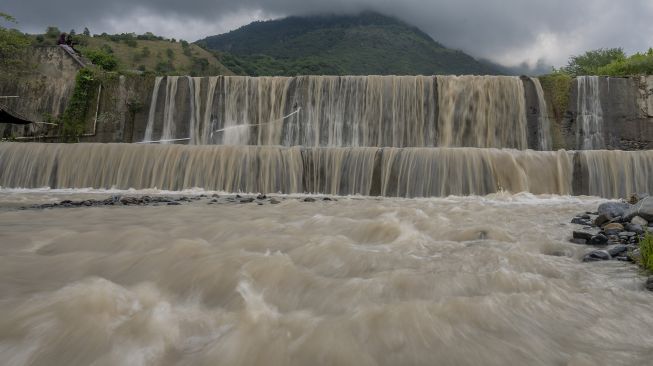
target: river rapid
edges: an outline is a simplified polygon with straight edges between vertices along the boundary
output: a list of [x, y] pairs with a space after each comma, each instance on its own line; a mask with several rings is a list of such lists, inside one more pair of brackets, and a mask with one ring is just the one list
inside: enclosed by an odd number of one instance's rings
[[279, 204], [207, 204], [206, 199], [178, 206], [110, 207], [17, 210], [18, 206], [86, 197], [107, 198], [108, 192], [0, 190], [0, 365], [542, 365], [644, 365], [653, 362], [653, 294], [642, 289], [642, 278], [635, 266], [618, 262], [582, 263], [580, 259], [591, 248], [568, 243], [574, 214], [594, 210], [601, 199], [585, 197], [535, 196], [529, 194], [415, 199], [339, 197], [334, 201], [304, 202], [296, 196], [278, 196]]

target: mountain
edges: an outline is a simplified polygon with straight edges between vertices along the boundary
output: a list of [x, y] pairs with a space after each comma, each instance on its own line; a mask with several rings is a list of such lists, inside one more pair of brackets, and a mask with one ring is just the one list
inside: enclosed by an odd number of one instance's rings
[[397, 19], [372, 12], [367, 12], [357, 15], [330, 15], [299, 17], [295, 16], [277, 20], [255, 22], [225, 34], [207, 37], [195, 43], [217, 53], [221, 62], [233, 72], [250, 75], [293, 75], [306, 74], [329, 75], [361, 75], [470, 74], [499, 74], [499, 70], [486, 63], [482, 63], [461, 51], [444, 47], [419, 29]]

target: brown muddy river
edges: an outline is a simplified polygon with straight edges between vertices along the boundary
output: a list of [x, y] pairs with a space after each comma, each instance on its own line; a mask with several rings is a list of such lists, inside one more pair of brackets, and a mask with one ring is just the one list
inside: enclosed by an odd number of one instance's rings
[[643, 290], [643, 281], [635, 266], [615, 262], [583, 263], [579, 260], [590, 248], [566, 242], [574, 226], [568, 223], [576, 213], [597, 208], [599, 198], [539, 197], [526, 194], [422, 199], [340, 198], [336, 201], [303, 202], [295, 197], [279, 197], [281, 204], [207, 204], [207, 199], [179, 206], [141, 207], [94, 207], [20, 211], [14, 207], [39, 202], [86, 197], [107, 198], [108, 193], [0, 191], [0, 365], [644, 365], [653, 363], [653, 293]]

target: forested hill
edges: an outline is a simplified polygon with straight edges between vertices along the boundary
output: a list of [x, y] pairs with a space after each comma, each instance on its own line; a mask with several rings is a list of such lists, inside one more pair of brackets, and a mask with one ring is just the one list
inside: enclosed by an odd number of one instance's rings
[[367, 12], [354, 16], [325, 16], [293, 17], [277, 20], [255, 22], [225, 34], [208, 37], [196, 42], [201, 46], [218, 52], [221, 62], [235, 73], [254, 75], [298, 75], [302, 74], [335, 75], [364, 75], [469, 74], [498, 74], [498, 70], [490, 65], [480, 62], [461, 51], [446, 48], [417, 28], [394, 18], [375, 13]]

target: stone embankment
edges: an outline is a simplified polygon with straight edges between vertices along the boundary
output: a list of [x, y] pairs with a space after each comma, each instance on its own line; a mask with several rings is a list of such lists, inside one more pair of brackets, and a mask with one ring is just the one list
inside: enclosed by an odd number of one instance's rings
[[[582, 213], [573, 218], [571, 222], [583, 227], [573, 231], [571, 241], [576, 244], [593, 246], [592, 250], [583, 257], [583, 262], [589, 262], [613, 260], [631, 262], [640, 264], [642, 260], [641, 244], [647, 235], [653, 234], [653, 198], [645, 195], [633, 195], [628, 202], [624, 201], [605, 202], [599, 206], [596, 212], [588, 212]], [[646, 282], [647, 289], [653, 291], [653, 275]]]

